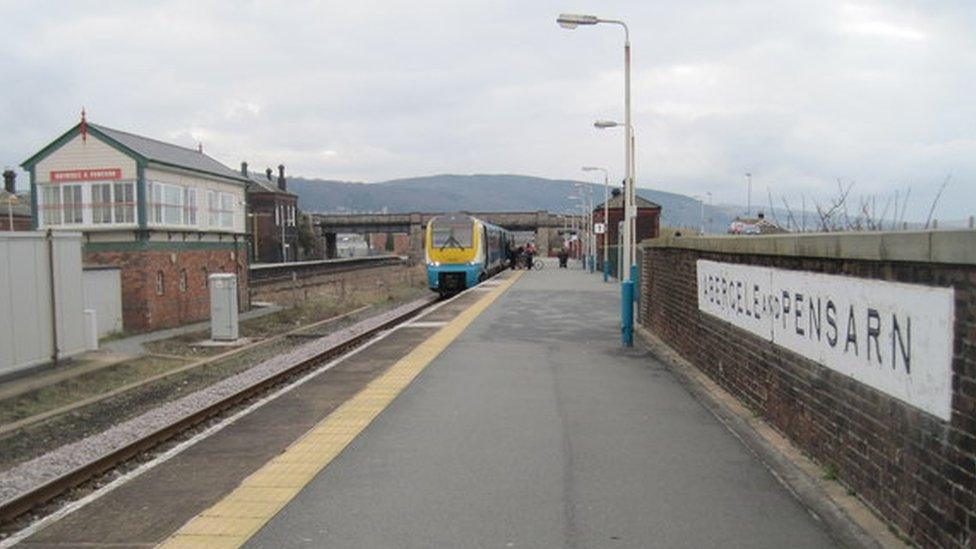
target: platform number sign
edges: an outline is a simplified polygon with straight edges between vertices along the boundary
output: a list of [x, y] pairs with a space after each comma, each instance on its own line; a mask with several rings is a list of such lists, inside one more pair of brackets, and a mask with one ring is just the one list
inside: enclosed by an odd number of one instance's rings
[[606, 225], [603, 223], [595, 223], [593, 229], [594, 229], [593, 233], [598, 235], [602, 234], [605, 234], [606, 230]]

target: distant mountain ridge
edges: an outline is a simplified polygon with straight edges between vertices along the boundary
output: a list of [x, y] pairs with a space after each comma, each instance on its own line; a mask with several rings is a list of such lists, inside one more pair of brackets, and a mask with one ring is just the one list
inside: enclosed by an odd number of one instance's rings
[[[438, 175], [399, 179], [376, 183], [360, 183], [291, 177], [288, 181], [289, 190], [298, 194], [300, 208], [305, 211], [326, 213], [381, 212], [392, 213], [458, 211], [531, 211], [544, 210], [555, 212], [579, 211], [579, 201], [569, 197], [577, 194], [575, 185], [582, 184], [592, 189], [594, 206], [602, 203], [604, 195], [603, 185], [585, 181], [557, 180], [530, 176], [506, 174], [485, 174], [465, 175], [444, 174]], [[701, 204], [693, 198], [680, 194], [648, 189], [638, 188], [637, 192], [642, 197], [662, 206], [662, 225], [698, 228], [701, 218]], [[706, 206], [705, 216], [709, 232], [723, 232], [733, 217], [726, 208]]]

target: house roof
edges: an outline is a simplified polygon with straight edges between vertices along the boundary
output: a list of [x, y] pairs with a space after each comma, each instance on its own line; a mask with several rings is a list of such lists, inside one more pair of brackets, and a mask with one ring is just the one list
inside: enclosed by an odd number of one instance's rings
[[249, 193], [269, 193], [282, 194], [292, 196], [297, 196], [295, 193], [279, 188], [276, 180], [269, 180], [265, 174], [256, 174], [251, 173], [247, 176], [248, 182], [246, 190]]
[[[215, 159], [200, 151], [88, 122], [87, 124], [88, 132], [125, 154], [143, 162], [179, 168], [229, 179], [242, 183], [248, 182], [240, 173], [226, 166]], [[30, 168], [80, 133], [81, 123], [74, 126], [40, 151], [21, 164], [26, 169]]]
[[765, 218], [737, 216], [730, 225], [728, 232], [735, 233], [745, 232], [747, 227], [753, 227], [760, 234], [780, 234], [790, 232]]
[[176, 145], [99, 125], [89, 123], [88, 128], [94, 128], [142, 156], [149, 161], [235, 179], [242, 180], [241, 174], [200, 151]]
[[[612, 209], [617, 208], [623, 208], [623, 203], [624, 197], [623, 192], [619, 194], [611, 197], [608, 202], [608, 207]], [[660, 209], [661, 206], [639, 196], [636, 196], [637, 208], [653, 208]], [[600, 204], [594, 207], [594, 211], [603, 209], [605, 205], [601, 202]]]

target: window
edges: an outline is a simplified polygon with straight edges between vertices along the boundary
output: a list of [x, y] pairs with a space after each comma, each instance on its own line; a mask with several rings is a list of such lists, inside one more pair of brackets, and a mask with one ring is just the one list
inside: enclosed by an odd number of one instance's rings
[[202, 287], [206, 289], [207, 287], [208, 289], [209, 281], [209, 273], [207, 267], [202, 267], [202, 272], [203, 280]]
[[149, 219], [152, 223], [162, 223], [162, 207], [163, 203], [162, 194], [162, 188], [161, 184], [153, 182], [148, 183], [149, 189], [150, 213]]
[[157, 295], [164, 295], [165, 291], [164, 280], [164, 275], [162, 271], [157, 271], [155, 279], [155, 289]]
[[173, 185], [161, 185], [162, 189], [163, 204], [162, 206], [163, 222], [168, 225], [178, 225], [182, 224], [183, 205], [183, 188]]
[[66, 224], [79, 224], [83, 223], [83, 211], [84, 205], [82, 197], [82, 189], [81, 185], [62, 185], [63, 221]]
[[233, 227], [234, 213], [234, 195], [227, 193], [220, 193], [220, 219], [219, 226], [222, 228], [229, 228]]
[[42, 207], [43, 215], [43, 222], [47, 225], [60, 225], [62, 221], [61, 194], [61, 188], [57, 186], [45, 186], [43, 189], [43, 203]]
[[211, 227], [216, 227], [219, 223], [218, 219], [219, 217], [219, 207], [217, 201], [217, 193], [214, 191], [207, 191], [209, 217], [208, 224]]
[[193, 226], [197, 225], [197, 189], [192, 187], [150, 181], [149, 186], [151, 200], [150, 217], [150, 222], [171, 226], [177, 226], [182, 225]]
[[108, 183], [91, 184], [91, 197], [92, 223], [99, 224], [112, 223], [112, 184]]
[[196, 189], [188, 187], [184, 191], [184, 222], [186, 225], [195, 226], [197, 223], [196, 213], [197, 209], [196, 202]]
[[294, 205], [290, 205], [288, 208], [288, 226], [296, 226], [296, 210]]
[[445, 224], [439, 225], [435, 223], [432, 232], [433, 239], [432, 246], [440, 249], [459, 248], [469, 248], [472, 244], [472, 224]]
[[184, 268], [180, 273], [179, 284], [179, 288], [180, 292], [186, 292], [188, 287], [187, 280], [187, 272]]
[[134, 223], [134, 208], [135, 204], [134, 197], [134, 184], [130, 182], [114, 183], [114, 206], [115, 212], [114, 222], [118, 224]]
[[39, 202], [39, 210], [42, 215], [40, 220], [43, 225], [53, 226], [65, 224], [90, 225], [132, 224], [135, 220], [134, 181], [95, 181], [91, 182], [64, 184], [46, 184], [38, 186]]

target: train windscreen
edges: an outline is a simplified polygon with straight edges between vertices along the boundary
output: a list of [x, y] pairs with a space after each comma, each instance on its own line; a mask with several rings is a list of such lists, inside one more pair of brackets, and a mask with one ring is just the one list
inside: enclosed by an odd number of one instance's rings
[[432, 229], [432, 247], [436, 249], [465, 248], [470, 248], [472, 245], [472, 231], [473, 225], [469, 218], [467, 221], [456, 220], [434, 221]]

